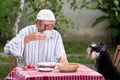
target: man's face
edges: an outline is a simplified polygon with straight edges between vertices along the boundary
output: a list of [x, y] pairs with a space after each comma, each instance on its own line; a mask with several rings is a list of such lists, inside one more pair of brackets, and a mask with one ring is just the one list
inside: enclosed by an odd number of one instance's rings
[[36, 20], [36, 26], [38, 27], [38, 31], [41, 32], [45, 31], [46, 30], [50, 30], [54, 28], [55, 21], [49, 20]]

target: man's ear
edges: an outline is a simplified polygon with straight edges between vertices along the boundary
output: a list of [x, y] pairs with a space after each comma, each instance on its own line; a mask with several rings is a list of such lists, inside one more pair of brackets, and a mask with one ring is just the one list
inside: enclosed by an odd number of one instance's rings
[[37, 25], [38, 21], [37, 18], [35, 21], [34, 19], [34, 23], [38, 28], [38, 23]]
[[34, 24], [37, 24], [37, 21], [39, 20], [35, 19], [34, 22]]

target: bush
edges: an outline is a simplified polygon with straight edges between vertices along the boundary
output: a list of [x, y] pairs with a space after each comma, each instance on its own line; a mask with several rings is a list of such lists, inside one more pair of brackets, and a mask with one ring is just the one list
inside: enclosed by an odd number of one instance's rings
[[0, 0], [0, 6], [1, 4], [0, 11], [1, 11], [0, 14], [0, 42], [5, 43], [7, 39], [8, 40], [11, 39], [13, 35], [14, 22], [15, 22], [17, 11], [18, 13], [18, 8], [19, 4], [18, 0]]

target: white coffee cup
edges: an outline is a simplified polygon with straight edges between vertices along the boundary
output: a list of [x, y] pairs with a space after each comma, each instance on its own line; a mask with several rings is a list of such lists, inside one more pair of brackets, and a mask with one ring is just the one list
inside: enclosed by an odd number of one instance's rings
[[49, 30], [45, 30], [43, 33], [46, 37], [48, 39], [52, 37], [52, 32]]

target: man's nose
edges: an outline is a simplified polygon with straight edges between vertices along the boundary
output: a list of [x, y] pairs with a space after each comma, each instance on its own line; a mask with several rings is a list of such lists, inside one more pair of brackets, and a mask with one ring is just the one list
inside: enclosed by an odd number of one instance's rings
[[46, 30], [46, 26], [44, 26], [44, 30]]

